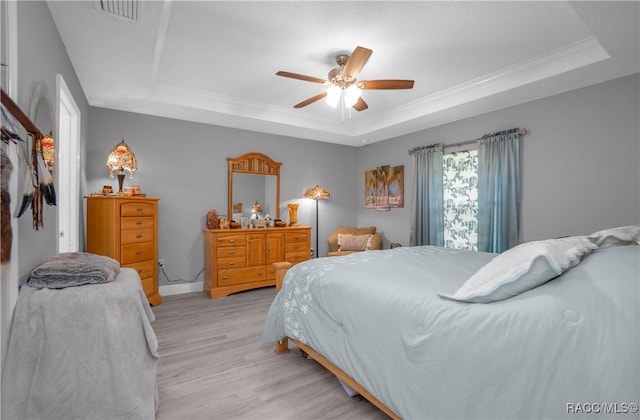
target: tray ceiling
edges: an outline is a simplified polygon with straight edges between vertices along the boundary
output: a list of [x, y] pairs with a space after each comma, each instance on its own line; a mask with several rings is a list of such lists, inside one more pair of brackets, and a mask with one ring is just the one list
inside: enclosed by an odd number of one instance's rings
[[[135, 19], [104, 10], [99, 1], [48, 1], [48, 5], [90, 105], [94, 106], [341, 144], [359, 146], [639, 72], [639, 2], [572, 2], [550, 1], [528, 2], [336, 1], [256, 1], [125, 1], [136, 4]], [[342, 122], [340, 108], [332, 108], [320, 101], [299, 110], [292, 105], [322, 92], [323, 85], [275, 76], [276, 71], [283, 70], [326, 79], [338, 53], [349, 53], [358, 45], [374, 50], [359, 79], [415, 79], [413, 90], [363, 91], [369, 110], [347, 114]]]

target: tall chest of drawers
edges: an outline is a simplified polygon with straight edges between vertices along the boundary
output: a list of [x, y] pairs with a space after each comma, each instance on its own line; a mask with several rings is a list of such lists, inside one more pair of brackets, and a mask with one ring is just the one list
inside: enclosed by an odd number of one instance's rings
[[91, 253], [108, 256], [119, 261], [121, 266], [135, 269], [140, 275], [143, 290], [150, 304], [159, 305], [162, 300], [158, 290], [158, 270], [157, 266], [158, 252], [158, 204], [159, 198], [149, 197], [123, 196], [105, 196], [97, 195], [87, 197], [86, 250]]
[[310, 226], [280, 227], [274, 227], [250, 229], [204, 229], [204, 248], [205, 270], [204, 291], [209, 297], [214, 298], [224, 297], [232, 293], [260, 287], [275, 285], [275, 270], [273, 266], [274, 262], [288, 261], [294, 264], [310, 259]]

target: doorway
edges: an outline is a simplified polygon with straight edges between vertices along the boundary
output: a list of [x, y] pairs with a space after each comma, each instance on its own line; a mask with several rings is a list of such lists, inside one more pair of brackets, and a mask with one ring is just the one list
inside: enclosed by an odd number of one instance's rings
[[61, 74], [57, 74], [56, 81], [57, 100], [56, 104], [57, 124], [57, 133], [56, 137], [58, 152], [58, 165], [56, 165], [58, 173], [58, 252], [77, 252], [79, 248], [80, 205], [79, 192], [80, 146], [81, 118], [80, 111]]

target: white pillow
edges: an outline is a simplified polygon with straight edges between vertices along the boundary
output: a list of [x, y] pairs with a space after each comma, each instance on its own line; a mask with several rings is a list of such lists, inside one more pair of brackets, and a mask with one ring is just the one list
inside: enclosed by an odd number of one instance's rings
[[631, 225], [629, 226], [625, 226], [607, 229], [596, 232], [588, 237], [597, 245], [601, 248], [619, 245], [631, 245], [640, 243], [640, 225]]
[[595, 244], [585, 236], [570, 237], [530, 242], [519, 245], [500, 254], [491, 261], [482, 267], [473, 275], [452, 295], [437, 293], [442, 297], [458, 301], [487, 303], [507, 299], [543, 284], [579, 263], [582, 256], [597, 248]]
[[369, 234], [362, 235], [344, 234], [338, 234], [338, 241], [339, 251], [364, 251], [370, 249], [373, 235]]

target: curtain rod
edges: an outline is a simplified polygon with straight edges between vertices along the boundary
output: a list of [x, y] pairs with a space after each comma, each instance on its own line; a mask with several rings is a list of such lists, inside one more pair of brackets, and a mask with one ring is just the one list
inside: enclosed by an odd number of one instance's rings
[[522, 136], [528, 134], [527, 129], [521, 128], [516, 128], [488, 134], [483, 135], [482, 137], [471, 140], [463, 141], [458, 142], [449, 144], [440, 144], [442, 143], [426, 146], [413, 148], [408, 151], [408, 154], [411, 155], [416, 151], [436, 146], [441, 145], [445, 148], [455, 147], [467, 145], [475, 143], [483, 139], [483, 138], [513, 133], [516, 132]]

